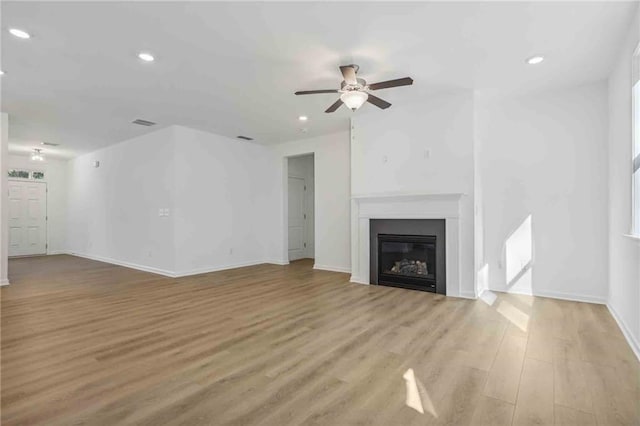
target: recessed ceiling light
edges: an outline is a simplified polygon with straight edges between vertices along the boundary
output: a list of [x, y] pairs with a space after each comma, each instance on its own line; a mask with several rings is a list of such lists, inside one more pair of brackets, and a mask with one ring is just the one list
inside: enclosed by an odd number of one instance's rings
[[149, 53], [145, 52], [142, 52], [138, 54], [139, 59], [140, 59], [146, 62], [152, 62], [155, 60], [154, 56]]
[[532, 65], [539, 64], [543, 62], [545, 57], [537, 55], [529, 58], [526, 61], [527, 64]]
[[299, 116], [299, 120], [302, 121], [307, 121], [308, 119], [308, 117], [303, 115], [301, 116]]
[[28, 39], [31, 37], [30, 34], [25, 31], [18, 29], [14, 28], [10, 28], [12, 29], [9, 29], [9, 32], [16, 37], [23, 39]]
[[4, 71], [0, 70], [0, 75], [4, 75], [6, 73]]

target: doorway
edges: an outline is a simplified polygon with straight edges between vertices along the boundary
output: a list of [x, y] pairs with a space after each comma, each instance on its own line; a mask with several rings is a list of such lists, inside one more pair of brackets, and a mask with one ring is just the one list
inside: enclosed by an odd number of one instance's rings
[[314, 258], [315, 235], [314, 231], [315, 211], [314, 154], [308, 154], [288, 158], [288, 183], [287, 187], [288, 199], [288, 260], [292, 261], [306, 258], [310, 259]]
[[47, 184], [43, 182], [37, 182], [25, 180], [8, 180], [8, 221], [9, 241], [8, 256], [44, 255], [47, 250]]

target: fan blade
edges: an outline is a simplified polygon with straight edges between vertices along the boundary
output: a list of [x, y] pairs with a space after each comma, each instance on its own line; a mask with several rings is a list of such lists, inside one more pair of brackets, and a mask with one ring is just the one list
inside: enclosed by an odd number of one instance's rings
[[345, 83], [351, 85], [356, 85], [357, 83], [356, 75], [356, 71], [353, 65], [348, 65], [346, 66], [340, 66], [340, 69], [342, 73]]
[[295, 95], [305, 95], [314, 94], [333, 93], [338, 93], [338, 90], [334, 89], [326, 89], [322, 90], [318, 90], [304, 91], [299, 91], [295, 92]]
[[371, 103], [376, 106], [382, 109], [385, 109], [391, 106], [392, 104], [384, 100], [373, 95], [369, 94], [367, 100], [367, 102]]
[[330, 106], [326, 111], [325, 109], [325, 113], [331, 113], [336, 111], [343, 103], [341, 99], [338, 99], [335, 103]]
[[408, 77], [392, 80], [372, 84], [368, 85], [370, 90], [376, 90], [395, 87], [404, 86], [413, 84], [413, 80]]

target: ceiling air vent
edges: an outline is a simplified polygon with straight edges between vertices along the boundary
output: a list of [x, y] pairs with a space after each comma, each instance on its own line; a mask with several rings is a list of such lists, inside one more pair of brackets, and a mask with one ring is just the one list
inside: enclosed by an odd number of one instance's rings
[[41, 142], [41, 145], [48, 146], [50, 146], [55, 147], [60, 145], [56, 143], [46, 142]]
[[141, 119], [137, 119], [131, 122], [134, 124], [150, 127], [151, 126], [157, 125], [155, 124], [157, 123], [146, 120]]
[[246, 136], [239, 135], [241, 136], [237, 136], [238, 139], [247, 140], [247, 141], [251, 141], [254, 139]]

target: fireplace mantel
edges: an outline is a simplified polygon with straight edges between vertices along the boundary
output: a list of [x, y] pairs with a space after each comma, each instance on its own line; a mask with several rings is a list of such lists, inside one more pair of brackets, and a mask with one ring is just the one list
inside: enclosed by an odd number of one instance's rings
[[446, 254], [447, 296], [470, 297], [475, 296], [461, 292], [460, 279], [461, 275], [460, 264], [460, 223], [461, 219], [460, 208], [460, 201], [465, 197], [465, 193], [379, 193], [377, 194], [354, 194], [351, 199], [352, 231], [351, 245], [352, 265], [352, 271], [351, 282], [370, 284], [369, 259], [370, 254], [369, 223], [370, 219], [446, 219]]
[[458, 199], [467, 194], [461, 193], [407, 193], [398, 192], [394, 193], [385, 193], [363, 194], [355, 194], [351, 196], [351, 200], [368, 200], [383, 199], [406, 200], [431, 199]]

